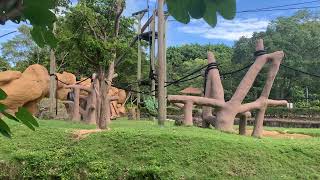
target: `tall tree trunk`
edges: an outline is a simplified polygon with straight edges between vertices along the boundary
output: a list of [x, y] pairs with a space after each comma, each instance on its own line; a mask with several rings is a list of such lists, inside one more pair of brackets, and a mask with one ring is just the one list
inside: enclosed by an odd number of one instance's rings
[[102, 66], [99, 70], [98, 75], [100, 83], [100, 98], [101, 96], [100, 103], [100, 111], [98, 123], [98, 127], [101, 129], [105, 129], [107, 128], [107, 124], [106, 120], [107, 116], [107, 92], [106, 90], [107, 88], [105, 80], [105, 68], [103, 67]]
[[[114, 50], [112, 56], [112, 60], [108, 68], [108, 75], [106, 79], [106, 76], [105, 67], [100, 68], [99, 72], [100, 88], [101, 103], [100, 107], [99, 122], [98, 127], [101, 129], [107, 129], [111, 121], [111, 117], [110, 102], [107, 96], [112, 84], [112, 80], [114, 75], [114, 68], [115, 68], [114, 64], [117, 56], [116, 51], [117, 50]], [[120, 25], [120, 21], [121, 15], [123, 11], [123, 0], [117, 0], [116, 9], [116, 14], [114, 32], [114, 37], [118, 37]]]

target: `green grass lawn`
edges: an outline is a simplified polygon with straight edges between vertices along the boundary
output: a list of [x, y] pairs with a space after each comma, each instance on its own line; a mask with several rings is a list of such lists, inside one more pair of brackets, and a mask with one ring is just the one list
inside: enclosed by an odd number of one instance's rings
[[[10, 175], [12, 179], [18, 179], [31, 177], [41, 179], [143, 179], [147, 178], [152, 179], [320, 179], [320, 137], [306, 139], [275, 139], [267, 138], [259, 139], [224, 133], [215, 130], [192, 127], [176, 127], [169, 123], [164, 127], [158, 127], [153, 121], [136, 121], [118, 120], [112, 122], [112, 130], [92, 134], [81, 140], [74, 139], [71, 133], [77, 129], [92, 129], [96, 127], [83, 124], [49, 120], [51, 121], [40, 121], [40, 126], [35, 133], [19, 124], [9, 123], [14, 133], [12, 140], [0, 136], [0, 178]], [[293, 129], [292, 132], [302, 132], [306, 134], [319, 135], [320, 129]]]

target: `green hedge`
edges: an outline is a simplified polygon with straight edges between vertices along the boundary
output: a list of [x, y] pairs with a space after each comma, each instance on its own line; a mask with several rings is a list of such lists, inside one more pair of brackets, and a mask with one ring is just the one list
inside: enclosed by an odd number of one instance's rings
[[320, 119], [320, 109], [318, 108], [295, 108], [291, 109], [285, 108], [268, 108], [266, 112], [266, 116], [268, 117], [283, 118], [307, 118]]
[[[319, 119], [320, 121], [320, 108], [295, 108], [291, 109], [279, 107], [270, 107], [269, 109], [268, 107], [265, 115], [266, 117], [277, 118], [298, 118]], [[183, 115], [183, 110], [180, 109], [180, 108], [172, 106], [168, 106], [167, 110], [167, 114], [170, 115]], [[141, 113], [145, 115], [146, 116], [150, 116], [150, 113], [148, 113], [146, 108], [141, 108]], [[193, 110], [194, 115], [195, 114], [200, 111], [198, 110], [200, 109], [195, 108]], [[252, 112], [253, 117], [255, 116], [256, 112]]]

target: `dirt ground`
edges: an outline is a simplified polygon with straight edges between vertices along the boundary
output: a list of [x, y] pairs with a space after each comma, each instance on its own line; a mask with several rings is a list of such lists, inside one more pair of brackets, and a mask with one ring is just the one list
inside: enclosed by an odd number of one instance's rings
[[[279, 138], [294, 139], [302, 139], [311, 138], [313, 137], [308, 135], [302, 134], [294, 134], [282, 132], [274, 131], [270, 131], [264, 130], [263, 133], [263, 137]], [[253, 130], [251, 129], [249, 129], [246, 131], [246, 135], [250, 136], [251, 135]]]
[[97, 129], [82, 129], [74, 131], [72, 133], [72, 138], [77, 139], [75, 140], [80, 140], [86, 137], [91, 134], [100, 132], [109, 130], [110, 129], [105, 130]]

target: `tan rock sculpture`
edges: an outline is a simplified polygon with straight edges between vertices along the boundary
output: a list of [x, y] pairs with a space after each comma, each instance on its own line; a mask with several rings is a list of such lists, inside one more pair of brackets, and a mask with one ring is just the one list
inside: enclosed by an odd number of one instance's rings
[[44, 97], [48, 94], [49, 88], [49, 76], [48, 72], [46, 68], [38, 64], [35, 64], [30, 66], [22, 73], [15, 71], [10, 71], [0, 72], [0, 88], [7, 92], [8, 97], [4, 100], [0, 102], [4, 104], [8, 107], [8, 109], [14, 112], [17, 111], [17, 107], [23, 106], [27, 108], [31, 113], [35, 114], [37, 111], [37, 103]]
[[66, 83], [68, 85], [72, 85], [76, 83], [76, 76], [74, 74], [66, 72], [62, 72], [64, 73], [56, 73], [57, 78], [59, 79], [57, 87], [57, 98], [60, 100], [67, 100], [67, 96], [70, 91], [71, 93], [71, 89], [65, 88]]
[[[0, 88], [6, 92], [8, 96], [2, 103], [6, 105], [11, 112], [17, 111], [18, 107], [25, 106], [31, 113], [36, 114], [38, 111], [38, 104], [42, 98], [49, 96], [49, 83], [50, 79], [49, 74], [45, 67], [38, 64], [35, 64], [30, 66], [22, 73], [18, 71], [8, 71], [0, 72]], [[67, 72], [56, 73], [56, 75], [59, 80], [57, 83], [57, 98], [65, 103], [67, 111], [71, 114], [74, 119], [81, 120], [81, 115], [90, 122], [95, 123], [92, 112], [93, 106], [86, 106], [86, 104], [90, 104], [99, 100], [99, 95], [95, 89], [99, 87], [92, 84], [90, 78], [82, 82], [77, 85], [75, 75]], [[124, 103], [126, 98], [126, 91], [112, 88], [108, 94], [113, 96], [110, 99], [110, 111], [112, 112], [111, 117], [115, 118], [121, 116], [125, 113]], [[67, 96], [72, 90], [79, 96], [74, 100], [78, 102], [68, 101]]]
[[[258, 56], [253, 64], [249, 69], [245, 76], [240, 83], [235, 93], [229, 101], [225, 102], [224, 97], [224, 92], [220, 77], [219, 71], [217, 68], [211, 69], [208, 73], [205, 92], [205, 97], [170, 95], [168, 97], [168, 101], [175, 103], [184, 103], [185, 121], [186, 125], [192, 125], [192, 108], [193, 104], [202, 105], [203, 107], [203, 121], [207, 121], [208, 119], [212, 119], [214, 113], [215, 115], [215, 128], [224, 131], [233, 132], [234, 120], [238, 114], [241, 118], [240, 123], [241, 128], [240, 129], [242, 135], [244, 131], [245, 133], [246, 118], [251, 110], [257, 109], [256, 121], [252, 135], [256, 137], [261, 137], [263, 128], [263, 123], [265, 111], [268, 106], [287, 106], [287, 101], [283, 100], [274, 100], [268, 99], [275, 77], [279, 69], [280, 64], [284, 56], [283, 50], [272, 53]], [[242, 104], [243, 101], [253, 84], [258, 74], [264, 65], [269, 62], [271, 63], [266, 82], [261, 95], [256, 101], [250, 103]], [[263, 40], [257, 40], [256, 49], [257, 51], [264, 50]], [[214, 63], [215, 61], [214, 55], [210, 52], [208, 52], [208, 63]]]

